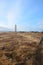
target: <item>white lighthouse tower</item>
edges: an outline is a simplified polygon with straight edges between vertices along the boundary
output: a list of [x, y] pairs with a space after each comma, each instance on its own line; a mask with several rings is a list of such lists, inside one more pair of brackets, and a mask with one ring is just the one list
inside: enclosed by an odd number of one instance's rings
[[17, 32], [17, 27], [15, 23], [15, 32]]

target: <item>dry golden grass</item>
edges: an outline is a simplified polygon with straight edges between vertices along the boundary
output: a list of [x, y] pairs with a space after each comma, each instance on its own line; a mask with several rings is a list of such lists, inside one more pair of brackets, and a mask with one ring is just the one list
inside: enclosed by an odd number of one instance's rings
[[[34, 64], [35, 65], [34, 62], [38, 65], [40, 65], [36, 63], [38, 62], [39, 64], [39, 61], [36, 61], [35, 57], [37, 56], [36, 51], [38, 47], [40, 40], [40, 39], [43, 35], [43, 33], [16, 33], [12, 32], [2, 33], [1, 31], [0, 36], [0, 65], [30, 65]], [[42, 54], [42, 59], [43, 57], [43, 43], [42, 41], [42, 45], [39, 46], [40, 51], [41, 49], [40, 54]], [[40, 46], [41, 46], [41, 47], [40, 48]], [[42, 60], [43, 62], [43, 59]], [[43, 63], [42, 62], [42, 64], [43, 64]]]

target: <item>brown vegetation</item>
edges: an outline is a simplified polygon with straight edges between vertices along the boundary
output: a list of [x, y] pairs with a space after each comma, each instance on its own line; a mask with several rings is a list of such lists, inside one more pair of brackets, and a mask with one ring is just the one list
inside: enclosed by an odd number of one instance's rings
[[32, 32], [28, 33], [19, 33], [10, 32], [6, 33], [0, 33], [0, 65], [43, 65], [43, 39], [42, 36], [43, 38], [43, 33], [36, 33]]

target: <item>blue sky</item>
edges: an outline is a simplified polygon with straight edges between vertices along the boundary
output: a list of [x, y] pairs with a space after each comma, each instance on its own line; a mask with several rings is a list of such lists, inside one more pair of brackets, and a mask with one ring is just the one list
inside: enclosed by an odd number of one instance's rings
[[14, 30], [14, 26], [16, 23], [17, 26], [18, 31], [19, 30], [28, 31], [43, 31], [43, 0], [0, 0], [0, 27], [4, 27]]

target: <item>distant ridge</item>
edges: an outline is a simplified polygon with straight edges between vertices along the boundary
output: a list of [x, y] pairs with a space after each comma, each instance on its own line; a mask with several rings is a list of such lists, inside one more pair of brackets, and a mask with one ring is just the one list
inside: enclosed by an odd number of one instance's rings
[[11, 30], [5, 27], [1, 27], [0, 25], [0, 32], [6, 32]]

